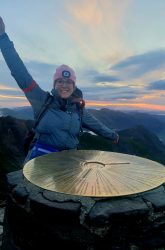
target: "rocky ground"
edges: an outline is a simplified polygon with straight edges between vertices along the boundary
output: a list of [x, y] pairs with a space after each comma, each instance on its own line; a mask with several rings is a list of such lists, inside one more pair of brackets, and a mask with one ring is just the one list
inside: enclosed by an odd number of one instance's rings
[[2, 242], [3, 228], [3, 221], [5, 208], [5, 204], [3, 203], [1, 204], [0, 205], [0, 250], [1, 250]]

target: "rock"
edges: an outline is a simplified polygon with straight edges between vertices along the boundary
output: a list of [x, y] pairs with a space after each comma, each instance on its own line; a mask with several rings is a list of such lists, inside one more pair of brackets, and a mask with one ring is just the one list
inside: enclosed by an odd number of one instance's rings
[[0, 225], [3, 225], [3, 221], [4, 217], [5, 208], [0, 208]]

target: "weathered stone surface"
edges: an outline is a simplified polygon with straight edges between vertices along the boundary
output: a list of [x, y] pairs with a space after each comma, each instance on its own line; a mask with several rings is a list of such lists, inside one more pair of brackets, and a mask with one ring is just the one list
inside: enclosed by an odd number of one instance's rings
[[5, 208], [3, 207], [4, 208], [0, 208], [0, 250], [1, 250], [2, 241], [3, 231], [3, 226], [4, 216]]
[[90, 197], [80, 196], [76, 195], [72, 195], [60, 193], [44, 190], [42, 194], [45, 199], [54, 202], [58, 201], [59, 202], [67, 202], [65, 201], [76, 202], [81, 203], [82, 208], [84, 213], [89, 212], [94, 205], [96, 200]]
[[97, 224], [102, 225], [107, 224], [111, 221], [115, 219], [121, 219], [136, 216], [140, 216], [148, 214], [149, 210], [149, 209], [142, 199], [138, 197], [133, 197], [135, 198], [129, 198], [111, 199], [104, 201], [98, 201], [95, 205], [91, 210], [88, 216], [87, 220], [91, 223], [95, 225]]
[[25, 203], [27, 200], [29, 193], [26, 186], [22, 184], [19, 184], [19, 185], [15, 187], [12, 191], [12, 195], [16, 202], [21, 204], [25, 204]]
[[160, 187], [155, 189], [151, 191], [146, 192], [143, 194], [142, 195], [143, 199], [148, 201], [152, 203], [152, 204], [156, 210], [160, 210], [160, 211], [165, 209], [165, 191], [163, 186]]
[[4, 224], [3, 223], [4, 216], [5, 208], [0, 208], [0, 225]]
[[20, 183], [23, 179], [23, 174], [22, 170], [18, 170], [18, 171], [11, 172], [6, 175], [7, 183], [9, 189], [12, 189]]
[[3, 226], [0, 225], [0, 235], [2, 235], [3, 231]]
[[59, 221], [67, 223], [67, 222], [71, 222], [78, 223], [79, 219], [78, 219], [80, 214], [81, 204], [80, 202], [67, 201], [63, 202], [52, 202], [48, 200], [45, 199], [41, 193], [37, 194], [39, 195], [33, 196], [35, 197], [30, 196], [30, 207], [32, 211], [32, 212], [36, 214], [36, 216], [42, 216], [42, 219], [54, 221]]
[[48, 200], [51, 201], [62, 201], [60, 202], [69, 201], [80, 202], [85, 199], [87, 202], [88, 198], [90, 201], [90, 197], [85, 197], [72, 195], [61, 193], [50, 191], [44, 190], [43, 193], [43, 197]]

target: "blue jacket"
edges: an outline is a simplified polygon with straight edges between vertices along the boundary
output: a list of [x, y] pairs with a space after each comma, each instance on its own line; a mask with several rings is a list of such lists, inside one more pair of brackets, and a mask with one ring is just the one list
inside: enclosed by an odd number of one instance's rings
[[[61, 103], [63, 100], [59, 97], [54, 88], [52, 91], [53, 101], [50, 107], [41, 120], [39, 124], [36, 129], [36, 137], [38, 142], [47, 144], [56, 148], [60, 150], [72, 149], [76, 149], [78, 145], [79, 141], [79, 135], [81, 123], [79, 113], [78, 115], [77, 109], [72, 96], [67, 99], [66, 111], [65, 112], [60, 109]], [[4, 58], [11, 72], [11, 74], [15, 79], [17, 83], [24, 93], [31, 105], [33, 109], [34, 113], [34, 117], [36, 117], [47, 96], [49, 93], [41, 89], [29, 73], [26, 68], [15, 49], [13, 43], [9, 39], [8, 35], [5, 33], [0, 36], [0, 48], [2, 52]], [[87, 129], [105, 138], [113, 140], [116, 139], [117, 135], [115, 132], [104, 125], [100, 122], [84, 108], [83, 112], [82, 121], [82, 126]]]

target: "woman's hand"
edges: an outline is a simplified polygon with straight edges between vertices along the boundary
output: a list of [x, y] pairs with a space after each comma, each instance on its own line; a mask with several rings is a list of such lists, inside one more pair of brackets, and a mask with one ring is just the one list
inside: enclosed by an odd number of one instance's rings
[[1, 36], [4, 32], [5, 34], [5, 25], [2, 18], [0, 16], [0, 34]]

